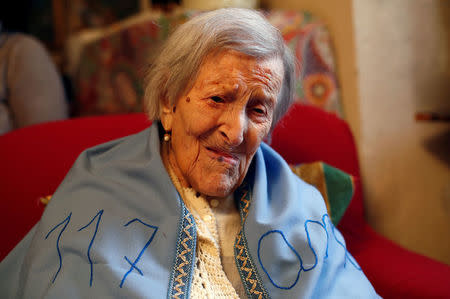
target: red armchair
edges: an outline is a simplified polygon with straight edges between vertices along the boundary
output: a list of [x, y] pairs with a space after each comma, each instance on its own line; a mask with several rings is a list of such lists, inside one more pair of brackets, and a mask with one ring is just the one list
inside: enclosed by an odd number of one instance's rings
[[[44, 207], [39, 198], [53, 193], [81, 151], [97, 144], [140, 131], [150, 124], [144, 114], [130, 114], [126, 115], [87, 117], [43, 124], [21, 129], [0, 137], [0, 197], [2, 201], [2, 215], [0, 222], [4, 236], [0, 248], [0, 259], [4, 258], [40, 218]], [[386, 298], [450, 298], [450, 267], [404, 249], [374, 232], [365, 221], [360, 180], [355, 179], [355, 195], [338, 227], [345, 237], [348, 249], [352, 253], [379, 294]], [[313, 107], [296, 104], [273, 132], [272, 147], [283, 155], [286, 160], [291, 163], [322, 161], [341, 169], [357, 178], [360, 174], [356, 150], [352, 135], [346, 123], [333, 115]]]

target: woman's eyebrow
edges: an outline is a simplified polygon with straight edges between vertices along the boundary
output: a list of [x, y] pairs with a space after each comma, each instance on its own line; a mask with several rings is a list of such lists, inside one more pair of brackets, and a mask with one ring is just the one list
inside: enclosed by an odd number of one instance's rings
[[275, 105], [275, 98], [271, 96], [267, 96], [266, 94], [259, 92], [255, 92], [254, 95], [253, 93], [249, 102], [253, 103], [257, 103], [259, 102], [263, 104], [269, 106], [267, 107], [273, 108]]
[[209, 77], [202, 80], [201, 81], [198, 87], [198, 89], [203, 89], [203, 88], [212, 86], [221, 84], [222, 82], [223, 84], [223, 78], [222, 78], [218, 76], [213, 76], [215, 77]]

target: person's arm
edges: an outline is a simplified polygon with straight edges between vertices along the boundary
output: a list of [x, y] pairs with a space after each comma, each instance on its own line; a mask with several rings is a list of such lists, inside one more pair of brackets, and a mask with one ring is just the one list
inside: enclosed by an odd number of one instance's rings
[[68, 104], [65, 97], [63, 85], [53, 62], [45, 49], [41, 43], [34, 39], [24, 35], [11, 36], [15, 43], [11, 48], [11, 52], [9, 56], [7, 80], [8, 88], [8, 101], [13, 119], [15, 128], [17, 128], [38, 123], [67, 118], [68, 114]]

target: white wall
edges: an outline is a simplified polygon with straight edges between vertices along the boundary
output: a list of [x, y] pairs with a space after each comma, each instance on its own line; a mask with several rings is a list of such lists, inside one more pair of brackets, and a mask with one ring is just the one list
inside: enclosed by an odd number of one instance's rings
[[[450, 107], [450, 88], [449, 37], [450, 1], [425, 0], [353, 0], [353, 9], [359, 89], [360, 129], [359, 150], [367, 205], [368, 219], [373, 227], [387, 237], [411, 249], [450, 264], [450, 124], [416, 122], [413, 115], [418, 109], [432, 107]], [[439, 154], [430, 152], [430, 147], [435, 147]]]

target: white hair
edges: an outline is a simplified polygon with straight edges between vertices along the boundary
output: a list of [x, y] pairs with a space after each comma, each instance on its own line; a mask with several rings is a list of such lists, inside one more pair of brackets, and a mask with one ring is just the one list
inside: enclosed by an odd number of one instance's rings
[[164, 44], [159, 54], [149, 69], [147, 74], [145, 92], [145, 108], [150, 120], [159, 120], [164, 101], [168, 101], [169, 105], [176, 105], [175, 101], [192, 88], [198, 74], [200, 67], [206, 56], [214, 51], [233, 50], [254, 57], [259, 60], [275, 57], [280, 57], [283, 63], [284, 71], [284, 77], [273, 118], [272, 128], [286, 112], [294, 99], [295, 85], [295, 60], [290, 50], [285, 44], [280, 32], [273, 26], [258, 12], [251, 10], [239, 8], [226, 8], [204, 13], [191, 19], [177, 28]]

